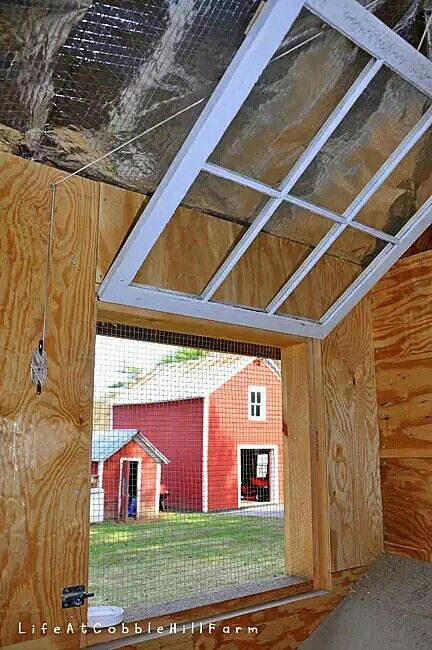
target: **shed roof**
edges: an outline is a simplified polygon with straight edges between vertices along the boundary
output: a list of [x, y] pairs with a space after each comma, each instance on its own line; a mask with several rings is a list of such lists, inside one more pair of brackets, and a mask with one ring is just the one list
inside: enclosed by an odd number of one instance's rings
[[131, 440], [135, 440], [148, 454], [155, 462], [166, 464], [169, 462], [168, 458], [152, 443], [136, 429], [109, 429], [111, 430], [94, 431], [92, 437], [92, 461], [104, 461], [110, 457], [124, 446]]

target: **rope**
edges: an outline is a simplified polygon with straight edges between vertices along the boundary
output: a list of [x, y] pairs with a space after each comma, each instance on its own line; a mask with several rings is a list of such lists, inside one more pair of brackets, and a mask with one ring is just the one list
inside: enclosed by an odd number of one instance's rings
[[90, 162], [73, 172], [68, 174], [59, 180], [53, 183], [54, 188], [55, 187], [106, 158], [153, 131], [163, 125], [176, 118], [182, 114], [197, 106], [209, 98], [209, 96], [205, 96], [193, 103], [171, 115], [128, 140]]
[[420, 40], [417, 50], [419, 51], [420, 50], [422, 46], [428, 31], [429, 27], [431, 23], [432, 17], [432, 13], [431, 13], [427, 22], [426, 23], [425, 29]]
[[48, 236], [46, 273], [45, 278], [42, 331], [40, 340], [36, 349], [33, 353], [31, 361], [31, 378], [32, 382], [36, 387], [37, 396], [41, 394], [42, 388], [45, 384], [47, 379], [47, 356], [45, 350], [45, 342], [47, 326], [47, 316], [52, 255], [52, 248], [55, 208], [55, 196], [56, 188], [54, 184], [50, 186], [51, 191], [50, 206], [49, 235]]

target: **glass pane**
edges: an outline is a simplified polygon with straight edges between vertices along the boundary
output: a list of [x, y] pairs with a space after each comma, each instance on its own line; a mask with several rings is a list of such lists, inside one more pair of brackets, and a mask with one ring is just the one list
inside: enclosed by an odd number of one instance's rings
[[338, 32], [327, 26], [307, 11], [303, 10], [281, 47], [262, 75], [240, 111], [210, 158], [214, 162], [274, 186], [279, 184], [369, 60], [369, 56]]
[[[189, 194], [197, 199], [190, 201], [196, 209], [184, 207], [177, 209], [134, 279], [135, 283], [159, 287], [194, 295], [199, 295], [245, 231], [240, 219], [231, 221], [207, 214], [199, 209], [199, 200], [203, 180], [199, 177]], [[246, 190], [248, 202], [251, 208], [262, 200], [259, 194]], [[216, 201], [219, 196], [225, 196], [226, 200], [235, 200], [235, 192], [229, 194], [218, 188], [221, 193], [214, 196]], [[224, 184], [229, 184], [241, 192], [243, 188], [227, 181], [220, 181]], [[211, 177], [216, 183], [210, 187], [215, 191], [219, 179]]]
[[333, 224], [333, 222], [294, 205], [284, 202], [276, 211], [266, 225], [264, 229], [268, 233], [282, 238], [309, 245], [314, 246], [322, 239], [330, 229]]
[[206, 172], [201, 172], [184, 199], [184, 205], [197, 209], [241, 223], [251, 222], [269, 199], [254, 190], [248, 188], [228, 180], [220, 178]]
[[428, 101], [424, 95], [407, 82], [384, 67], [376, 76], [328, 141], [292, 190], [293, 194], [338, 212], [343, 212], [422, 116]]
[[368, 202], [357, 216], [356, 220], [360, 222], [374, 227], [395, 236], [399, 231], [422, 205], [432, 193], [432, 131], [425, 135], [404, 159]]
[[359, 265], [364, 268], [368, 265], [373, 258], [384, 248], [387, 243], [360, 231], [347, 227], [333, 244], [330, 250], [333, 255], [339, 258]]
[[276, 236], [264, 232], [259, 235], [241, 258], [214, 296], [215, 301], [251, 307], [258, 309], [264, 309], [272, 298], [313, 249], [331, 227], [331, 222], [303, 210], [297, 209], [295, 218], [276, 214], [276, 218], [283, 221], [283, 236]]
[[[342, 243], [337, 240], [287, 299], [277, 312], [282, 315], [288, 315], [315, 320], [319, 320], [332, 305], [362, 272], [367, 265], [378, 255], [386, 244], [353, 229], [344, 231], [341, 237]], [[348, 249], [362, 260], [361, 264], [350, 261], [341, 257], [339, 252], [343, 249]], [[362, 243], [357, 242], [357, 235], [361, 236]], [[370, 240], [367, 244], [364, 237]]]

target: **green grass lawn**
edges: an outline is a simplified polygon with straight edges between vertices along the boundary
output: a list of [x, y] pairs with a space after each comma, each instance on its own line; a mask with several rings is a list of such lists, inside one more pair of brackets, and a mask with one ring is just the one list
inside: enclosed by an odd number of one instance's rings
[[192, 595], [214, 591], [230, 585], [240, 585], [248, 582], [284, 575], [283, 519], [236, 515], [194, 513], [190, 514], [162, 513], [157, 521], [124, 524], [106, 523], [92, 525], [90, 531], [90, 589], [96, 592], [91, 604], [109, 603], [125, 606], [165, 602]]

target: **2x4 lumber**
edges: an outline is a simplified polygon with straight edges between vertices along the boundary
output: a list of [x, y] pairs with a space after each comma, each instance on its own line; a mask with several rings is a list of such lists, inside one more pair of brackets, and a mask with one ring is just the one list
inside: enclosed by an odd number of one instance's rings
[[309, 386], [311, 454], [312, 508], [313, 517], [312, 522], [314, 545], [314, 580], [315, 588], [332, 589], [331, 566], [330, 520], [327, 465], [328, 453], [328, 425], [326, 414], [324, 391], [322, 342], [314, 340], [308, 343], [309, 377]]
[[99, 321], [105, 321], [113, 323], [119, 323], [152, 329], [196, 335], [198, 333], [203, 336], [238, 341], [250, 342], [259, 345], [266, 345], [280, 347], [285, 347], [298, 344], [302, 339], [291, 335], [238, 326], [166, 313], [97, 301], [97, 316]]
[[330, 519], [328, 493], [327, 457], [328, 452], [323, 377], [323, 359], [320, 341], [309, 341], [282, 351], [283, 431], [285, 491], [284, 502], [288, 505], [285, 510], [285, 564], [288, 575], [313, 576], [315, 589], [331, 589]]
[[311, 441], [310, 437], [311, 409], [309, 369], [309, 354], [308, 343], [281, 350], [283, 429], [284, 481], [284, 503], [288, 504], [285, 510], [284, 522], [285, 532], [285, 568], [288, 575], [310, 578], [314, 576], [314, 562], [312, 513]]

